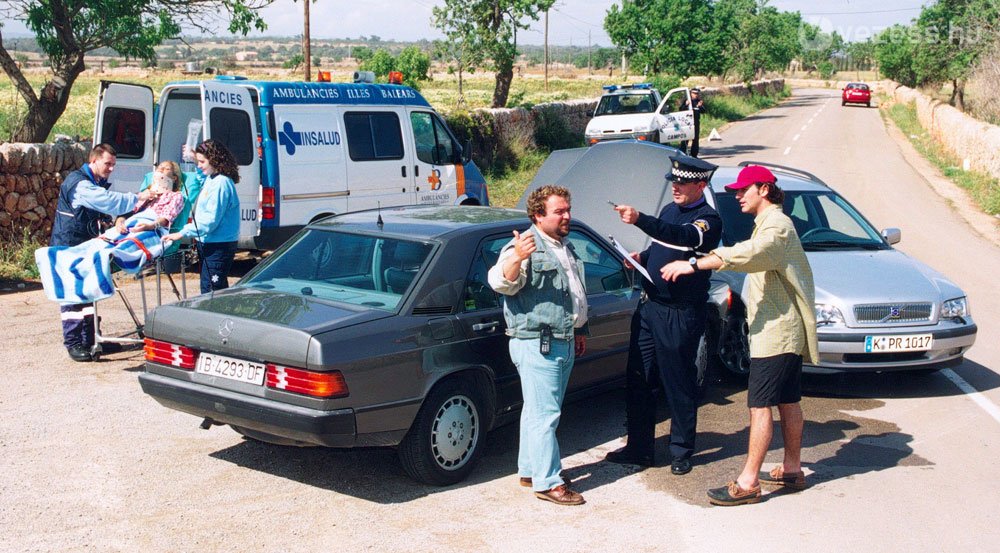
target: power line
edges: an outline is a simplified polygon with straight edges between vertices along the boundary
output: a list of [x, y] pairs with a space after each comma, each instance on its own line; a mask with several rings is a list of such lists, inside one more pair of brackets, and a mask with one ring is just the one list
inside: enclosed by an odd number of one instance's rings
[[824, 12], [802, 13], [801, 15], [805, 16], [828, 15], [852, 15], [871, 14], [888, 13], [912, 11], [918, 11], [923, 9], [923, 7], [916, 7], [914, 8], [906, 8], [882, 10], [862, 11], [831, 12]]

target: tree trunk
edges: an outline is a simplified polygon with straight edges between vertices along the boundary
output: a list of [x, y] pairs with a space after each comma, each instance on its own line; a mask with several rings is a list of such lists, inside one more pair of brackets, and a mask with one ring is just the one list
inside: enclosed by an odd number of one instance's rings
[[964, 102], [964, 93], [965, 79], [954, 79], [953, 81], [952, 104], [959, 110], [963, 112], [965, 111]]
[[513, 78], [513, 67], [512, 60], [503, 60], [503, 62], [498, 62], [496, 73], [492, 107], [497, 108], [505, 107], [509, 96], [510, 88]]
[[12, 132], [11, 142], [41, 143], [45, 142], [52, 129], [65, 110], [69, 97], [69, 93], [76, 79], [85, 67], [82, 52], [67, 56], [67, 62], [59, 67], [53, 67], [53, 76], [43, 87], [40, 95], [36, 96], [34, 90], [24, 77], [20, 70], [9, 56], [8, 52], [0, 46], [0, 65], [14, 83], [27, 107], [27, 112], [21, 125]]

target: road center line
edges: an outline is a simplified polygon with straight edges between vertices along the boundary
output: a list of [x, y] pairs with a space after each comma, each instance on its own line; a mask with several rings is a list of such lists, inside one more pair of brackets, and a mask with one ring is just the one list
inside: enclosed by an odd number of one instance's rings
[[805, 126], [802, 126], [801, 130], [804, 131], [805, 131], [808, 125], [803, 125]]
[[947, 378], [981, 408], [988, 414], [998, 422], [1000, 422], [1000, 408], [993, 404], [967, 382], [950, 369], [942, 369], [939, 373]]
[[783, 153], [783, 155], [788, 155], [791, 149], [790, 145], [788, 148], [787, 146]]
[[796, 134], [793, 138], [793, 142], [798, 140], [800, 138], [800, 134]]

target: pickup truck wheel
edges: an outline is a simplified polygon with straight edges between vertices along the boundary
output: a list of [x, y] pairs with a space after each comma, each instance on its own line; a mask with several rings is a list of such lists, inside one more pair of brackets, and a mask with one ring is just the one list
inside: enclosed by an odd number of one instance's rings
[[413, 424], [399, 446], [398, 453], [403, 468], [413, 479], [433, 485], [444, 486], [459, 482], [466, 478], [473, 468], [481, 453], [485, 417], [482, 411], [483, 405], [482, 394], [469, 379], [449, 379], [436, 386], [424, 401]]

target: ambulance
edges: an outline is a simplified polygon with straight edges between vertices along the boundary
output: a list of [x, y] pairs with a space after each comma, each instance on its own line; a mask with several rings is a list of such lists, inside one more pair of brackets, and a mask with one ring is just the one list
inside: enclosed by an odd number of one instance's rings
[[[490, 205], [485, 179], [442, 118], [414, 88], [396, 84], [256, 81], [234, 76], [218, 76], [212, 80], [167, 83], [155, 104], [152, 88], [137, 84], [101, 81], [94, 130], [95, 141], [112, 144], [119, 154], [112, 181], [115, 190], [137, 191], [146, 173], [163, 160], [181, 161], [182, 146], [211, 138], [225, 143], [239, 163], [240, 182], [236, 185], [240, 201], [240, 249], [272, 250], [306, 224], [326, 216], [370, 208], [417, 204]], [[193, 172], [193, 163], [184, 168]]]

